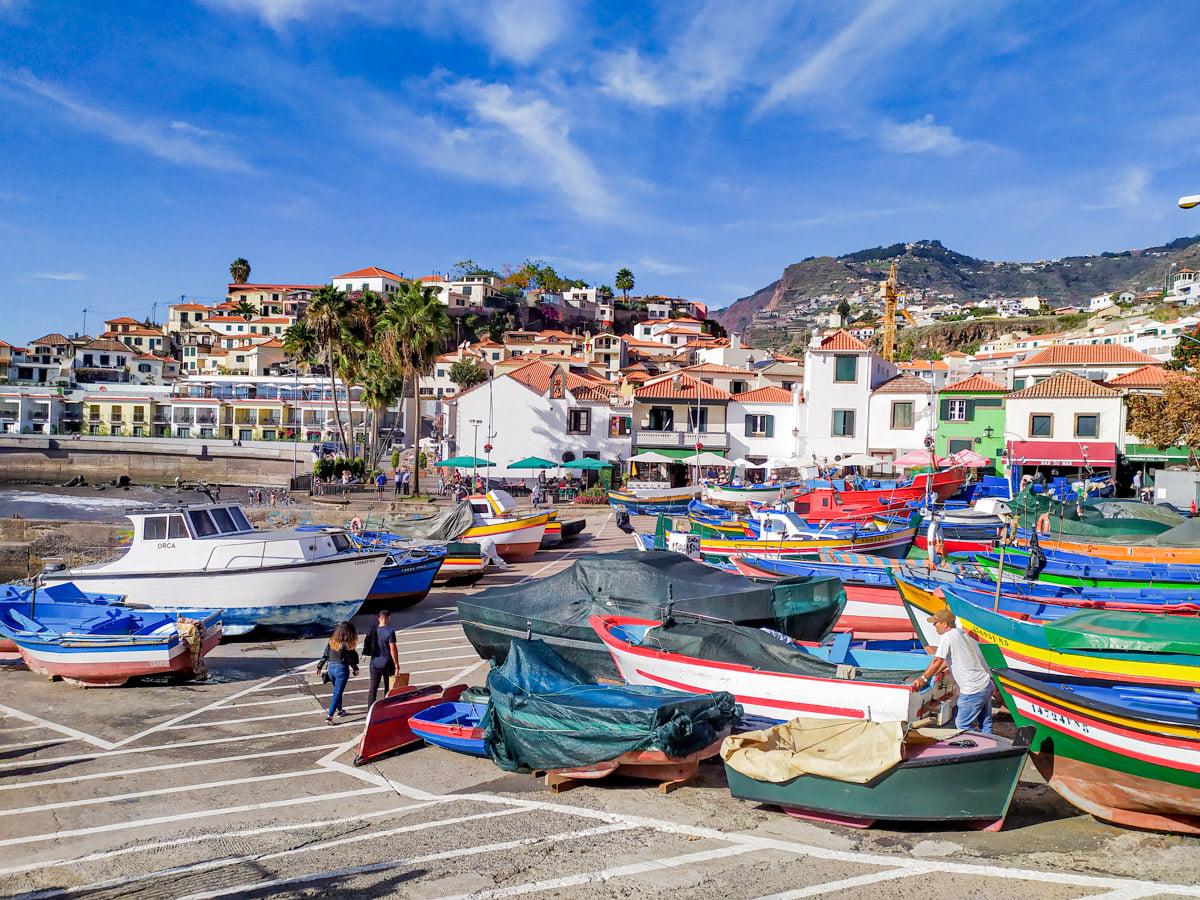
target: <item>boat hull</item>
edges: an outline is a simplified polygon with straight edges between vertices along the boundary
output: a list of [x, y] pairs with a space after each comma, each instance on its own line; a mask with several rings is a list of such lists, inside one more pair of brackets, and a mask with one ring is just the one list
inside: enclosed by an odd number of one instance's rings
[[484, 538], [490, 538], [495, 541], [497, 553], [506, 561], [522, 561], [531, 559], [540, 547], [550, 516], [549, 512], [508, 521], [474, 525], [462, 536], [461, 540], [477, 542]]
[[609, 503], [614, 509], [627, 511], [629, 515], [682, 515], [687, 513], [689, 503], [700, 495], [701, 488], [697, 486], [688, 488], [653, 490], [643, 490], [635, 492], [623, 491], [608, 491], [607, 495]]
[[[151, 646], [128, 644], [115, 636], [102, 643], [95, 640], [57, 643], [21, 639], [17, 646], [30, 672], [48, 677], [57, 677], [88, 687], [120, 686], [133, 677], [193, 673], [193, 661], [188, 646], [176, 636]], [[201, 659], [217, 646], [222, 638], [222, 630], [218, 622], [215, 627], [205, 629], [201, 647]]]
[[1048, 690], [1034, 679], [1001, 669], [993, 677], [1017, 725], [1035, 726], [1030, 758], [1051, 787], [1072, 804], [1097, 818], [1132, 827], [1200, 835], [1200, 726], [1179, 727], [1141, 721], [1063, 699], [1060, 692]]
[[[280, 627], [314, 626], [331, 627], [355, 614], [361, 606], [385, 560], [386, 553], [352, 553], [304, 564], [175, 573], [118, 573], [63, 570], [43, 575], [45, 583], [73, 582], [85, 591], [126, 595], [127, 604], [165, 609], [221, 609], [225, 635], [244, 634], [257, 625]], [[306, 602], [309, 597], [337, 598], [318, 602]]]
[[407, 747], [422, 743], [424, 738], [412, 731], [409, 720], [413, 716], [433, 706], [458, 700], [466, 686], [458, 685], [444, 690], [439, 686], [428, 686], [410, 689], [398, 686], [386, 697], [379, 700], [370, 708], [354, 761], [356, 767], [383, 758]]
[[[916, 529], [907, 528], [888, 532], [865, 531], [842, 537], [773, 540], [757, 539], [729, 539], [701, 536], [699, 540], [701, 554], [706, 557], [725, 560], [734, 555], [776, 557], [815, 555], [821, 550], [848, 550], [893, 558], [903, 558], [911, 543]], [[668, 531], [668, 540], [674, 532]]]
[[743, 706], [745, 713], [784, 722], [797, 717], [839, 717], [880, 721], [915, 721], [921, 717], [922, 708], [932, 699], [932, 687], [919, 692], [910, 684], [888, 684], [763, 671], [735, 664], [696, 659], [629, 644], [614, 635], [610, 625], [658, 625], [653, 621], [619, 617], [592, 617], [592, 626], [606, 646], [626, 683], [662, 687], [696, 694], [727, 690]]
[[715, 503], [725, 503], [737, 505], [745, 505], [749, 503], [772, 503], [781, 500], [785, 487], [781, 484], [767, 487], [760, 486], [752, 487], [736, 487], [728, 485], [709, 485], [704, 487], [703, 494], [705, 500]]
[[412, 605], [423, 599], [428, 593], [434, 580], [442, 566], [444, 557], [420, 557], [393, 565], [387, 564], [380, 570], [366, 598], [367, 601], [376, 602], [385, 600], [394, 605]]
[[1033, 732], [1031, 728], [1018, 733], [1018, 741], [973, 732], [957, 735], [953, 740], [969, 739], [981, 748], [967, 754], [947, 740], [915, 750], [897, 766], [863, 784], [806, 774], [780, 783], [755, 780], [725, 765], [731, 794], [740, 799], [781, 806], [790, 814], [864, 827], [878, 820], [924, 822], [983, 822], [996, 829], [1003, 822], [1014, 793]]
[[410, 717], [409, 726], [414, 733], [433, 746], [472, 756], [484, 757], [488, 755], [484, 739], [484, 729], [480, 726], [485, 706], [455, 701], [443, 703], [424, 710]]

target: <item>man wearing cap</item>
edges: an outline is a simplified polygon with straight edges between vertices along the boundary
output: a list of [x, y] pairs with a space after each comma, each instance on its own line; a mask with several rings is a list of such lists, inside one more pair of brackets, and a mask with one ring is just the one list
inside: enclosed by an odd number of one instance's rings
[[926, 619], [933, 624], [940, 638], [933, 659], [927, 668], [913, 683], [921, 689], [948, 667], [959, 689], [955, 726], [964, 730], [976, 730], [988, 734], [992, 733], [991, 701], [993, 688], [990, 672], [974, 640], [957, 626], [954, 614], [947, 608], [942, 608]]

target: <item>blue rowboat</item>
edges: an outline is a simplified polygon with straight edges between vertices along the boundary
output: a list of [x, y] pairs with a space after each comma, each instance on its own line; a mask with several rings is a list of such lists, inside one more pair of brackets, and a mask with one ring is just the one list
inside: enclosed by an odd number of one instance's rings
[[409, 717], [409, 725], [413, 733], [419, 736], [429, 744], [456, 752], [479, 757], [487, 757], [482, 721], [487, 705], [455, 701], [438, 704]]

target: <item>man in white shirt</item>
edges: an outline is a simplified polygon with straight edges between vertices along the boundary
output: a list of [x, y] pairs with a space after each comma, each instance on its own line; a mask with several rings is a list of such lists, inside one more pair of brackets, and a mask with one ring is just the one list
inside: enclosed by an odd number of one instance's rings
[[986, 734], [992, 734], [991, 702], [993, 687], [990, 671], [973, 639], [957, 626], [954, 614], [947, 608], [942, 608], [926, 619], [935, 626], [939, 640], [933, 659], [925, 671], [913, 683], [922, 688], [948, 667], [959, 689], [955, 726], [964, 730], [977, 730]]

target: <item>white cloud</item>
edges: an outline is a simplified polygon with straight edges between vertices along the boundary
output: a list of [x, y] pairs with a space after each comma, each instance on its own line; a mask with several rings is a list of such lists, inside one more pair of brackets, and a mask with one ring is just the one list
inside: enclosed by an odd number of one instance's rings
[[630, 48], [616, 58], [608, 61], [601, 76], [602, 91], [635, 104], [652, 107], [659, 107], [668, 104], [673, 98], [659, 81], [659, 77], [649, 72], [650, 64], [643, 59], [636, 49]]
[[935, 125], [932, 113], [927, 115], [910, 123], [902, 124], [886, 122], [882, 128], [884, 144], [890, 149], [902, 153], [932, 153], [952, 156], [966, 148], [967, 143], [954, 134], [950, 127]]
[[247, 163], [227, 148], [213, 141], [202, 140], [206, 133], [191, 126], [178, 128], [186, 123], [161, 124], [150, 121], [133, 121], [105, 108], [87, 104], [64, 89], [21, 72], [10, 76], [0, 72], [0, 80], [16, 85], [23, 92], [24, 98], [39, 101], [61, 113], [77, 127], [100, 135], [116, 143], [135, 148], [176, 164], [190, 165], [222, 171], [248, 172], [252, 169]]
[[530, 64], [556, 42], [565, 31], [568, 23], [567, 6], [560, 0], [492, 0], [487, 4], [480, 22], [484, 37], [495, 53], [520, 64]]
[[87, 276], [84, 273], [72, 271], [73, 272], [45, 272], [33, 273], [30, 277], [38, 279], [42, 279], [60, 281], [79, 281], [86, 280]]
[[1151, 180], [1151, 174], [1145, 167], [1132, 166], [1115, 176], [1105, 185], [1095, 192], [1097, 202], [1081, 205], [1081, 209], [1087, 211], [1109, 210], [1144, 206], [1146, 202], [1146, 190]]
[[635, 259], [627, 259], [603, 261], [597, 260], [583, 260], [551, 255], [546, 257], [547, 261], [557, 266], [564, 272], [585, 272], [598, 276], [596, 280], [600, 282], [612, 279], [620, 268], [630, 268], [636, 277], [644, 273], [659, 275], [679, 275], [694, 271], [690, 267], [667, 262], [645, 256]]
[[280, 29], [292, 22], [306, 19], [324, 5], [324, 0], [203, 0], [207, 5], [225, 8], [234, 12], [257, 16], [273, 29]]

